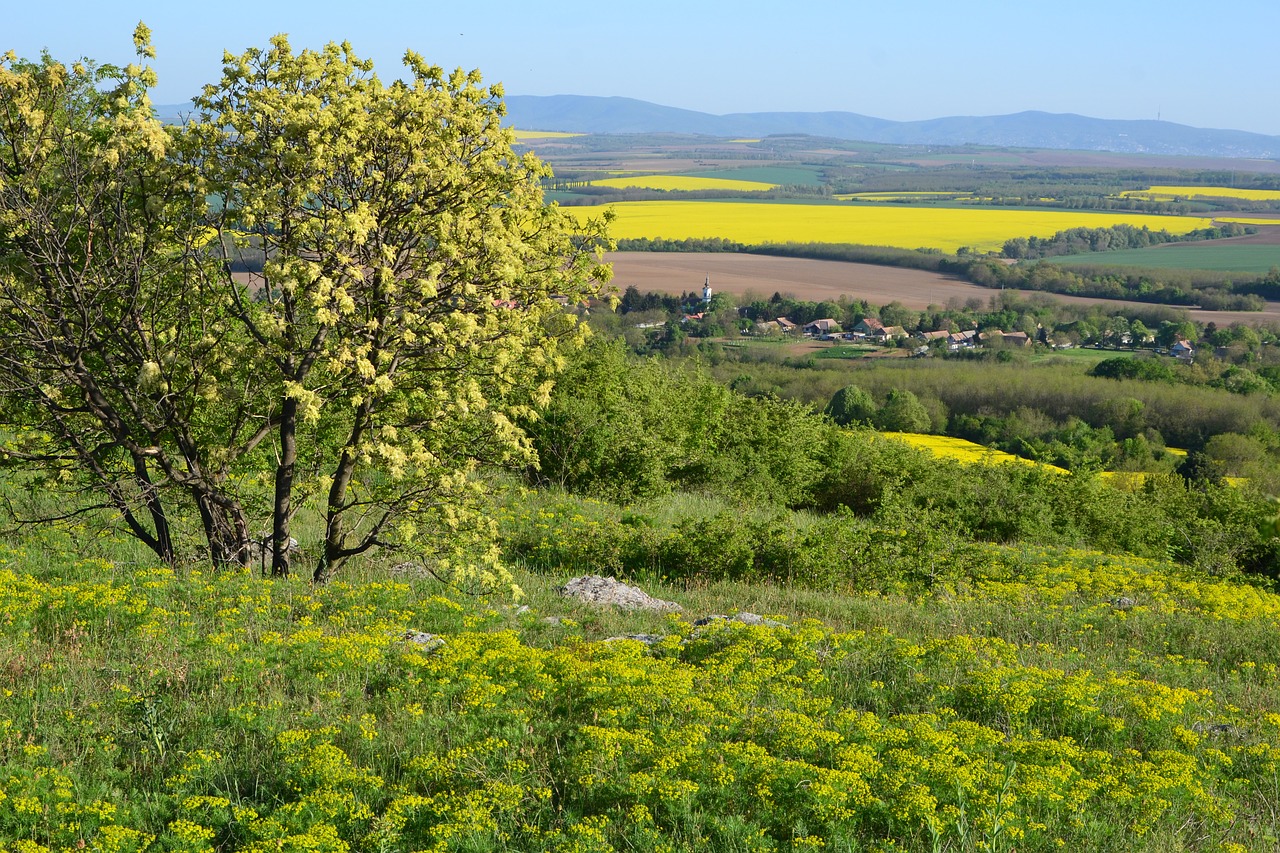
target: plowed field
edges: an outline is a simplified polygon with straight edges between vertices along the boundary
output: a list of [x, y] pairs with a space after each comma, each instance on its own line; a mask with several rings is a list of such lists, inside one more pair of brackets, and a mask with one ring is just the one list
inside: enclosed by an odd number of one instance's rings
[[[616, 252], [607, 256], [614, 269], [613, 283], [620, 292], [632, 284], [641, 290], [676, 294], [699, 291], [708, 277], [713, 291], [721, 291], [740, 296], [749, 294], [767, 298], [776, 292], [811, 301], [834, 300], [841, 296], [865, 299], [875, 307], [896, 300], [909, 307], [922, 309], [931, 304], [945, 305], [951, 300], [978, 299], [984, 307], [997, 292], [937, 273], [864, 264], [727, 253], [672, 253]], [[1264, 312], [1233, 312], [1189, 311], [1192, 318], [1202, 322], [1214, 321], [1220, 325], [1233, 322], [1280, 324], [1280, 303], [1269, 303]], [[1139, 306], [1144, 303], [1011, 291], [1076, 304], [1104, 303], [1114, 307]]]

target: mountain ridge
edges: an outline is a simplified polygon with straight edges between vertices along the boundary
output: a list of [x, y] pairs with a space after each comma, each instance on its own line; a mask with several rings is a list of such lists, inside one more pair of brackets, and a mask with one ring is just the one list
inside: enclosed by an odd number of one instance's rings
[[631, 98], [571, 95], [536, 96], [507, 95], [508, 123], [521, 129], [606, 134], [651, 133], [680, 133], [724, 137], [765, 136], [798, 134], [846, 140], [905, 145], [977, 145], [1013, 148], [1041, 148], [1129, 153], [1261, 159], [1280, 159], [1280, 137], [1238, 130], [1197, 128], [1168, 121], [1100, 119], [1069, 113], [1052, 113], [1033, 110], [998, 116], [953, 116], [917, 121], [893, 121], [845, 111], [732, 113], [720, 115], [660, 105]]

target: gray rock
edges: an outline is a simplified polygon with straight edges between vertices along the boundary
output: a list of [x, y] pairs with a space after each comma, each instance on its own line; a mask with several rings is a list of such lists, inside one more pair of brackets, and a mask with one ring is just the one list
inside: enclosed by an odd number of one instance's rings
[[1229, 724], [1212, 724], [1204, 722], [1196, 722], [1190, 727], [1195, 733], [1205, 735], [1213, 738], [1234, 739], [1238, 739], [1242, 734], [1241, 730], [1237, 727]]
[[628, 610], [681, 611], [682, 607], [677, 603], [653, 598], [638, 588], [623, 583], [612, 577], [593, 576], [575, 577], [556, 590], [560, 595], [598, 606], [614, 606]]
[[446, 641], [442, 637], [432, 634], [424, 632], [409, 630], [404, 633], [400, 638], [406, 641], [411, 642], [421, 647], [426, 651], [434, 651], [446, 645]]
[[721, 614], [714, 614], [695, 621], [694, 625], [699, 627], [709, 625], [716, 621], [734, 621], [748, 625], [760, 625], [768, 627], [789, 627], [785, 623], [748, 612], [741, 612], [731, 617]]
[[1115, 609], [1128, 611], [1133, 608], [1137, 603], [1133, 598], [1125, 596], [1110, 598], [1110, 603]]
[[606, 638], [605, 642], [609, 642], [623, 640], [632, 640], [640, 642], [648, 646], [651, 646], [665, 639], [664, 635], [651, 634], [645, 633], [625, 635]]

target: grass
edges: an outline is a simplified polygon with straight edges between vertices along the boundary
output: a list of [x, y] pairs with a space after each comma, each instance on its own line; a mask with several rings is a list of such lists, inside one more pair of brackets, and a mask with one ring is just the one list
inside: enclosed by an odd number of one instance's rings
[[[773, 242], [824, 242], [890, 246], [910, 249], [925, 247], [953, 252], [964, 245], [978, 251], [998, 250], [1006, 240], [1019, 236], [1048, 236], [1073, 227], [1104, 227], [1124, 223], [1181, 233], [1208, 226], [1210, 221], [1202, 218], [1146, 215], [1121, 212], [1075, 212], [1044, 209], [1010, 210], [987, 208], [947, 208], [916, 206], [683, 201], [617, 203], [610, 205], [618, 215], [610, 230], [615, 238], [722, 238], [749, 244]], [[565, 211], [582, 219], [600, 215], [594, 207], [574, 207]]]
[[1074, 347], [1069, 349], [1061, 349], [1048, 352], [1037, 352], [1032, 354], [1029, 360], [1033, 363], [1040, 363], [1058, 361], [1062, 361], [1089, 366], [1108, 359], [1133, 355], [1133, 351], [1127, 350], [1099, 349], [1090, 347]]
[[[517, 567], [523, 602], [468, 598], [387, 562], [367, 562], [329, 586], [153, 565], [127, 545], [74, 532], [35, 534], [0, 546], [0, 843], [10, 853], [58, 851], [338, 851], [1009, 850], [1239, 851], [1275, 848], [1280, 764], [1280, 596], [1229, 580], [1200, 577], [1163, 562], [1065, 550], [991, 546], [949, 555], [926, 588], [872, 591], [707, 581], [687, 562], [680, 577], [641, 579], [649, 593], [684, 607], [677, 615], [602, 609], [560, 598], [554, 590], [569, 576], [599, 570], [589, 551], [580, 562]], [[506, 534], [590, 541], [594, 522], [677, 528], [682, 518], [732, 514], [734, 508], [691, 495], [626, 510], [562, 495], [526, 494], [501, 513]], [[744, 611], [769, 615], [778, 628], [696, 618]], [[887, 541], [849, 556], [851, 572], [873, 567]], [[925, 532], [884, 531], [908, 547]], [[428, 632], [444, 642], [406, 640], [409, 632]]]
[[838, 344], [816, 351], [813, 357], [825, 359], [840, 359], [861, 358], [869, 353], [882, 351], [883, 347], [867, 345], [846, 345]]

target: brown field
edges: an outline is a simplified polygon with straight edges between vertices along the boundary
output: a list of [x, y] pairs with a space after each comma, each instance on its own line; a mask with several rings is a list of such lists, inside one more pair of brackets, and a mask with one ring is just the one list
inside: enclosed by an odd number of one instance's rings
[[[777, 292], [807, 301], [835, 300], [842, 295], [865, 300], [877, 307], [896, 300], [913, 309], [924, 309], [931, 304], [945, 305], [954, 298], [962, 303], [973, 297], [984, 306], [998, 292], [937, 273], [865, 264], [727, 253], [673, 253], [613, 252], [605, 258], [614, 266], [613, 283], [619, 292], [634, 284], [639, 290], [677, 294], [699, 291], [708, 277], [713, 291], [767, 298]], [[1263, 312], [1187, 311], [1191, 318], [1200, 322], [1214, 321], [1219, 325], [1241, 322], [1257, 325], [1280, 325], [1280, 303], [1270, 301]], [[1041, 298], [1076, 304], [1104, 304], [1118, 308], [1151, 307], [1146, 303], [1046, 294], [1029, 291], [1010, 291], [1032, 298]]]
[[1240, 218], [1259, 219], [1277, 219], [1277, 226], [1257, 226], [1257, 233], [1241, 237], [1225, 238], [1219, 241], [1223, 243], [1273, 245], [1280, 245], [1280, 215], [1265, 213], [1242, 213]]

